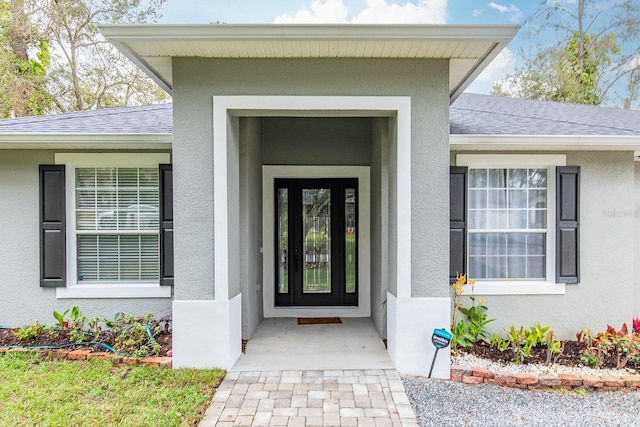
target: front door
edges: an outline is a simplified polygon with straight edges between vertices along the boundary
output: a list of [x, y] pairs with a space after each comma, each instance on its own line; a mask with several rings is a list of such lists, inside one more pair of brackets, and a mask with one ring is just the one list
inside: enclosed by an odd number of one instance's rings
[[357, 255], [357, 244], [358, 180], [354, 178], [338, 178], [334, 179], [275, 179], [275, 256], [275, 300], [276, 306], [324, 306], [357, 305]]

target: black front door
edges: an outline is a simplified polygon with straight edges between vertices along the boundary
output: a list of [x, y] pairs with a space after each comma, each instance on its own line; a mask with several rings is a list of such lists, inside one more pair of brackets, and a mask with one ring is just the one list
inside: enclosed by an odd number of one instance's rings
[[330, 179], [275, 179], [275, 251], [276, 255], [275, 266], [275, 306], [324, 306], [357, 305], [357, 230], [358, 182], [356, 178]]

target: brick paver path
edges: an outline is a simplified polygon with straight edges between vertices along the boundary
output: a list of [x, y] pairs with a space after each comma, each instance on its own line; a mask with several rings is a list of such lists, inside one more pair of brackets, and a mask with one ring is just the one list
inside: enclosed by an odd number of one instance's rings
[[398, 373], [394, 370], [305, 370], [296, 371], [229, 372], [221, 384], [199, 427], [231, 426], [418, 426]]

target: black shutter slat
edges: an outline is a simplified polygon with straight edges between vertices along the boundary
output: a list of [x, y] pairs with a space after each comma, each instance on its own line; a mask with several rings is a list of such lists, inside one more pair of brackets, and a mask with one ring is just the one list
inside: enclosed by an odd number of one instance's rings
[[556, 168], [556, 283], [579, 283], [579, 190], [580, 166], [566, 166]]
[[466, 274], [467, 264], [467, 176], [468, 167], [451, 167], [450, 168], [450, 283], [455, 282], [457, 274]]
[[39, 186], [40, 190], [39, 203], [40, 235], [40, 287], [66, 287], [66, 218], [65, 183], [65, 165], [39, 165]]
[[173, 286], [174, 282], [173, 241], [173, 191], [172, 168], [172, 164], [159, 164], [160, 181], [160, 257], [160, 284], [163, 285]]

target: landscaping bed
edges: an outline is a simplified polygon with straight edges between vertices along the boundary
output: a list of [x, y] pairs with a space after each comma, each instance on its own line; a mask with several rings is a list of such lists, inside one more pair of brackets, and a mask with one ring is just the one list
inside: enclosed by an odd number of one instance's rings
[[137, 358], [171, 356], [172, 335], [171, 328], [171, 320], [169, 316], [157, 319], [150, 313], [140, 317], [118, 313], [111, 319], [90, 318], [82, 314], [77, 306], [62, 313], [54, 312], [55, 325], [33, 322], [29, 325], [10, 328], [0, 328], [0, 350], [19, 350], [23, 349], [72, 351], [99, 352], [109, 352], [120, 357]]

